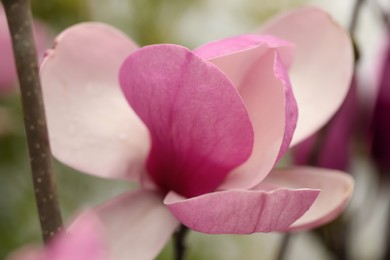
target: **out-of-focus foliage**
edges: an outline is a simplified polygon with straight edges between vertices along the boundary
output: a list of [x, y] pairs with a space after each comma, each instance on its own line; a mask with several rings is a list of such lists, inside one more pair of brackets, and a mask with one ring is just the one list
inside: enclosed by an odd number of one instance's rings
[[36, 0], [31, 0], [32, 11], [35, 16], [41, 19], [50, 25], [54, 29], [62, 29], [78, 22], [85, 21], [89, 19], [89, 12], [85, 1], [73, 0], [52, 0], [48, 1]]

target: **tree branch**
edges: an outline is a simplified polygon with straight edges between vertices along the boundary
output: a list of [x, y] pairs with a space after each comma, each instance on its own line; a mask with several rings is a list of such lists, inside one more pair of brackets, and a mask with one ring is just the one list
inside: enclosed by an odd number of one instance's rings
[[50, 146], [48, 140], [48, 135], [40, 81], [38, 71], [37, 57], [32, 29], [32, 18], [29, 0], [2, 0], [10, 31], [21, 92], [25, 129], [27, 138], [30, 162], [37, 206], [39, 215], [43, 239], [46, 244], [62, 227], [62, 220], [59, 207], [52, 166]]

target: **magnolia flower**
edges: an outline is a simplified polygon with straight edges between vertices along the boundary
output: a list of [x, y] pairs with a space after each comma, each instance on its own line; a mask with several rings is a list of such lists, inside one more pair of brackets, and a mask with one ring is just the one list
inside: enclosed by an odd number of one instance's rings
[[330, 221], [342, 211], [352, 191], [353, 181], [349, 176], [337, 171], [309, 168], [274, 169], [274, 165], [290, 146], [304, 139], [324, 124], [338, 108], [346, 95], [352, 71], [353, 57], [351, 44], [346, 32], [332, 21], [330, 17], [319, 9], [306, 8], [288, 13], [266, 24], [260, 34], [244, 35], [210, 43], [192, 51], [177, 45], [161, 44], [140, 48], [123, 34], [110, 26], [98, 23], [87, 23], [76, 25], [64, 31], [56, 40], [55, 49], [49, 50], [41, 68], [42, 82], [52, 149], [57, 159], [80, 171], [98, 176], [141, 183], [139, 187], [100, 206], [95, 210], [105, 226], [114, 259], [152, 259], [168, 240], [180, 222], [196, 231], [214, 234], [246, 234], [256, 232], [287, 231], [308, 229]]
[[101, 224], [98, 218], [91, 212], [84, 214], [75, 221], [68, 232], [59, 233], [50, 243], [46, 248], [35, 246], [28, 246], [18, 250], [10, 255], [6, 260], [86, 260], [107, 260], [109, 259], [107, 247], [104, 238]]
[[[0, 96], [10, 92], [15, 87], [17, 80], [16, 70], [16, 66], [14, 60], [10, 35], [4, 9], [0, 2], [0, 68]], [[49, 46], [50, 37], [46, 26], [36, 21], [34, 23], [35, 41], [38, 52], [39, 57], [43, 57], [44, 50]]]

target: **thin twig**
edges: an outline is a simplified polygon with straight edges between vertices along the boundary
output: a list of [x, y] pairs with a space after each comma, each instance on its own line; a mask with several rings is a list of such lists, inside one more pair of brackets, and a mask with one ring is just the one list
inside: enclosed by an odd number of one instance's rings
[[62, 220], [59, 207], [52, 166], [51, 153], [49, 143], [40, 81], [38, 71], [38, 66], [35, 46], [32, 29], [32, 18], [29, 0], [2, 0], [10, 31], [21, 91], [24, 119], [25, 129], [27, 138], [30, 162], [37, 206], [39, 215], [43, 239], [46, 244], [62, 227]]
[[352, 35], [354, 35], [357, 27], [358, 19], [359, 21], [359, 16], [361, 8], [365, 1], [366, 0], [356, 0], [354, 5], [353, 8], [350, 22], [349, 27], [349, 33]]
[[286, 259], [287, 254], [288, 250], [292, 235], [291, 233], [287, 233], [283, 235], [280, 247], [278, 253], [278, 254], [275, 259], [278, 260], [282, 260]]
[[182, 225], [180, 225], [180, 226], [174, 235], [174, 240], [175, 258], [173, 259], [178, 260], [184, 260], [185, 258], [186, 251], [185, 238], [189, 230], [186, 226]]

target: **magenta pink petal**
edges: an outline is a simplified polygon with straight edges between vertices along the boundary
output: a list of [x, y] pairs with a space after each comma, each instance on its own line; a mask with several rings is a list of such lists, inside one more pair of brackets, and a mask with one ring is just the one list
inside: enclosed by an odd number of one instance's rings
[[152, 141], [152, 147], [147, 164], [147, 168], [153, 180], [165, 191], [173, 190], [180, 194], [189, 197], [212, 191], [222, 182], [231, 169], [243, 163], [249, 156], [252, 150], [253, 140], [253, 129], [245, 106], [235, 88], [222, 72], [212, 64], [204, 61], [183, 47], [174, 45], [155, 45], [142, 48], [130, 55], [121, 68], [120, 77], [122, 88], [128, 101], [150, 130]]
[[352, 194], [354, 183], [352, 177], [346, 173], [335, 170], [331, 170], [318, 168], [302, 167], [290, 168], [292, 169], [276, 170], [272, 171], [263, 182], [262, 185], [266, 185], [282, 187], [292, 189], [316, 189], [320, 190], [319, 196], [308, 211], [299, 219], [290, 226], [286, 231], [292, 231], [305, 230], [317, 227], [326, 223], [332, 220], [340, 214], [344, 209], [348, 201]]
[[98, 216], [103, 225], [110, 251], [112, 260], [126, 260], [130, 259], [145, 260], [154, 259], [159, 253], [168, 241], [179, 224], [162, 202], [160, 195], [146, 190], [136, 190], [115, 198], [108, 202], [93, 210]]
[[282, 231], [286, 229], [306, 212], [315, 200], [319, 192], [318, 190], [306, 189], [297, 190], [281, 189], [277, 188], [273, 189], [268, 186], [259, 187], [255, 190], [233, 190], [211, 193], [189, 199], [187, 199], [173, 192], [169, 193], [164, 201], [175, 217], [185, 225], [196, 231], [212, 234], [247, 234], [257, 232], [261, 232]]
[[68, 28], [57, 37], [54, 48], [48, 52], [42, 65], [41, 70], [42, 85], [47, 116], [50, 140], [53, 153], [58, 160], [80, 171], [103, 177], [139, 180], [139, 175], [143, 172], [147, 153], [150, 147], [148, 133], [145, 126], [128, 104], [124, 97], [119, 85], [118, 74], [120, 66], [126, 57], [138, 47], [121, 32], [110, 26], [98, 23], [83, 23]]
[[260, 33], [270, 34], [295, 44], [296, 50], [294, 61], [289, 72], [294, 94], [300, 111], [296, 132], [292, 141], [293, 145], [304, 139], [324, 125], [340, 106], [346, 95], [352, 75], [354, 59], [351, 41], [348, 34], [344, 29], [334, 22], [328, 14], [319, 8], [311, 7], [294, 10], [277, 17], [265, 24]]

